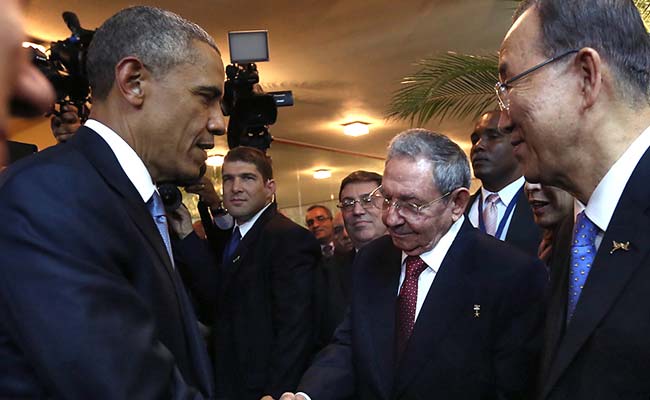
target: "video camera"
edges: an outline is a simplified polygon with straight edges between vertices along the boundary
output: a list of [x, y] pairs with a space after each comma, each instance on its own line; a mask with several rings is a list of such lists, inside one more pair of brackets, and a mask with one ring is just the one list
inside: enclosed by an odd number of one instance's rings
[[277, 118], [277, 107], [294, 105], [291, 91], [264, 93], [259, 83], [259, 74], [255, 62], [269, 61], [268, 31], [259, 30], [257, 31], [237, 31], [229, 32], [229, 47], [231, 59], [231, 64], [226, 67], [226, 75], [227, 79], [224, 86], [223, 111], [225, 115], [230, 116], [227, 132], [228, 145], [231, 149], [240, 145], [255, 147], [265, 152], [270, 146], [272, 140], [269, 130], [269, 126], [275, 123]]
[[[91, 101], [90, 94], [90, 87], [87, 76], [86, 65], [87, 51], [95, 31], [83, 29], [76, 14], [66, 11], [61, 15], [72, 34], [68, 39], [50, 43], [49, 54], [44, 53], [36, 48], [30, 47], [32, 63], [43, 73], [52, 84], [56, 92], [57, 103], [60, 107], [67, 104], [72, 104], [77, 107], [79, 116], [83, 123], [88, 118], [89, 112], [88, 105]], [[19, 114], [28, 114], [29, 110], [23, 105], [17, 105]], [[55, 114], [60, 114], [55, 109]]]

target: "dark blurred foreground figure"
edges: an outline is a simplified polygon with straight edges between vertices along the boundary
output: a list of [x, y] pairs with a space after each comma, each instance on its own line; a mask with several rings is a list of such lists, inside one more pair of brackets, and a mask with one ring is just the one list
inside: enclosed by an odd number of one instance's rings
[[574, 199], [570, 194], [563, 190], [555, 187], [527, 182], [525, 185], [525, 193], [529, 203], [533, 211], [533, 217], [536, 224], [543, 229], [543, 236], [538, 249], [538, 257], [548, 265], [553, 261], [554, 255], [565, 254], [553, 244], [557, 242], [560, 235], [560, 230], [564, 220], [570, 217], [572, 225], [573, 217], [573, 209]]
[[0, 169], [6, 164], [6, 152], [5, 143], [7, 132], [6, 132], [10, 111], [9, 105], [11, 100], [19, 102], [37, 112], [44, 113], [54, 101], [54, 90], [44, 76], [30, 63], [22, 46], [25, 37], [22, 12], [22, 0], [3, 0], [0, 4]]
[[[235, 218], [235, 226], [226, 233], [224, 245], [213, 255], [205, 242], [198, 239], [190, 226], [180, 229], [181, 225], [172, 224], [181, 241], [174, 243], [186, 282], [198, 303], [202, 320], [211, 324], [216, 378], [216, 394], [218, 399], [257, 400], [267, 395], [278, 397], [282, 392], [295, 389], [313, 351], [314, 337], [313, 292], [314, 270], [320, 256], [318, 243], [311, 233], [279, 213], [274, 199], [276, 187], [270, 160], [262, 151], [249, 147], [238, 147], [227, 152], [222, 168], [223, 202], [230, 215]], [[179, 208], [174, 220], [191, 220], [185, 208]]]
[[650, 321], [646, 317], [650, 312], [650, 171], [650, 102], [650, 40], [638, 10], [631, 0], [531, 0], [523, 2], [515, 15], [515, 21], [502, 44], [499, 63], [500, 80], [496, 88], [502, 110], [500, 128], [511, 132], [515, 153], [522, 162], [527, 180], [558, 187], [572, 194], [579, 202], [569, 251], [551, 267], [552, 292], [547, 316], [542, 376], [538, 399], [642, 399], [650, 397], [650, 382], [645, 371], [650, 367]]
[[165, 216], [155, 183], [196, 179], [213, 143], [213, 135], [225, 130], [220, 105], [224, 73], [221, 57], [211, 37], [199, 27], [170, 12], [148, 7], [134, 7], [119, 12], [99, 27], [88, 53], [88, 66], [95, 104], [88, 122], [63, 146], [54, 146], [7, 169], [0, 177], [0, 216], [4, 227], [0, 232], [0, 310], [0, 398], [127, 399], [197, 399], [214, 397], [213, 375], [204, 342], [199, 334], [196, 319], [172, 259]]
[[284, 394], [281, 399], [305, 398], [304, 393], [314, 400], [343, 399], [520, 399], [525, 397], [535, 376], [541, 331], [543, 292], [547, 281], [545, 268], [539, 261], [473, 228], [463, 216], [469, 197], [470, 170], [466, 157], [461, 148], [442, 135], [419, 129], [403, 132], [394, 138], [389, 147], [382, 185], [372, 193], [372, 202], [382, 210], [382, 217], [390, 236], [379, 238], [361, 249], [354, 262], [351, 307], [330, 345], [323, 350], [303, 376], [299, 389], [303, 394]]

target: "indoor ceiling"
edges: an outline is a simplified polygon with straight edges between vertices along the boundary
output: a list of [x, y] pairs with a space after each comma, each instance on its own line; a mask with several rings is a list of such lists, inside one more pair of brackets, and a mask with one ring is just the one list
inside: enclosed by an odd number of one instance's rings
[[[355, 169], [368, 169], [381, 172], [386, 144], [397, 133], [409, 127], [408, 122], [386, 121], [384, 117], [391, 95], [399, 86], [402, 77], [414, 72], [414, 62], [426, 56], [450, 51], [473, 54], [495, 53], [509, 25], [513, 2], [499, 0], [425, 0], [322, 1], [252, 0], [240, 2], [215, 0], [160, 0], [138, 2], [171, 10], [201, 25], [214, 37], [223, 54], [224, 61], [229, 62], [227, 32], [233, 30], [265, 29], [269, 31], [271, 61], [257, 64], [264, 90], [293, 90], [296, 106], [279, 109], [278, 122], [270, 128], [272, 135], [278, 139], [271, 148], [281, 207], [300, 206], [329, 199], [337, 195], [340, 179]], [[70, 34], [61, 18], [62, 11], [75, 11], [85, 29], [93, 29], [120, 9], [134, 4], [134, 0], [30, 0], [27, 12], [27, 31], [31, 36], [49, 41], [65, 39]], [[11, 139], [38, 144], [40, 149], [54, 144], [46, 118], [34, 121], [13, 121]], [[471, 121], [447, 120], [431, 122], [427, 127], [449, 135], [468, 151]], [[359, 137], [344, 136], [340, 124], [355, 120], [371, 121], [370, 134]], [[283, 139], [341, 150], [355, 155], [285, 144]], [[332, 168], [332, 178], [315, 181], [311, 173], [318, 168]], [[216, 152], [226, 153], [225, 136], [216, 139]]]

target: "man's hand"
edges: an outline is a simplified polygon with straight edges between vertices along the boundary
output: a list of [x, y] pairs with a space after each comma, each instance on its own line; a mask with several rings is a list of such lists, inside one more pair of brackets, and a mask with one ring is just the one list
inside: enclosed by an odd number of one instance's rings
[[171, 230], [176, 234], [178, 238], [182, 240], [187, 236], [194, 231], [192, 224], [191, 216], [189, 211], [183, 203], [177, 209], [172, 212], [167, 214], [168, 223]]
[[213, 185], [209, 178], [204, 176], [200, 179], [198, 183], [185, 187], [186, 192], [191, 193], [198, 194], [201, 200], [205, 203], [212, 209], [216, 209], [220, 207], [221, 203], [221, 199], [219, 195], [215, 190]]
[[305, 397], [300, 394], [295, 394], [290, 392], [287, 392], [283, 393], [279, 400], [307, 400]]
[[52, 115], [51, 122], [51, 129], [54, 136], [58, 143], [66, 142], [68, 140], [74, 135], [81, 125], [80, 119], [78, 115], [78, 109], [73, 105], [67, 104], [61, 107], [61, 112], [60, 116]]

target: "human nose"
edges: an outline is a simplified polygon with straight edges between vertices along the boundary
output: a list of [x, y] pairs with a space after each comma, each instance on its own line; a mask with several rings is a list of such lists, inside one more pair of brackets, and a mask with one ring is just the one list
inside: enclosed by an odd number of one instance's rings
[[390, 204], [386, 205], [382, 208], [382, 220], [387, 227], [390, 227], [399, 225], [403, 222], [403, 218], [399, 213], [395, 202], [391, 202]]
[[223, 135], [225, 132], [225, 121], [222, 110], [219, 103], [210, 109], [210, 114], [208, 118], [207, 126], [207, 130], [213, 135]]
[[352, 213], [355, 215], [362, 215], [366, 213], [366, 211], [364, 207], [362, 206], [361, 201], [355, 201], [355, 202], [352, 209]]
[[507, 110], [503, 110], [500, 114], [498, 122], [498, 129], [503, 133], [511, 133], [513, 129], [513, 123], [511, 118], [509, 109]]

